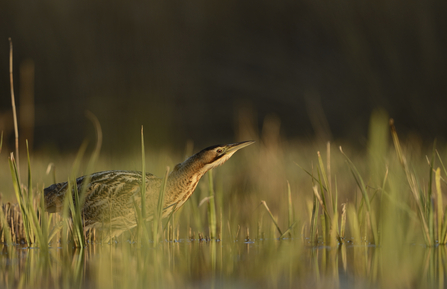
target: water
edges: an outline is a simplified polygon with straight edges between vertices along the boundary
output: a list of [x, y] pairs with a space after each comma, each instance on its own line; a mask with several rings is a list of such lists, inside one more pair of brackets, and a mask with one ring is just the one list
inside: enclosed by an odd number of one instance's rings
[[67, 248], [70, 246], [53, 247], [46, 253], [42, 249], [16, 246], [4, 247], [0, 259], [0, 287], [5, 288], [196, 288], [424, 288], [432, 287], [444, 288], [447, 258], [445, 246], [430, 248], [421, 245], [407, 244], [399, 246], [343, 245], [335, 247], [323, 246], [310, 246], [303, 244], [301, 240], [260, 240], [207, 242], [184, 240], [177, 242], [163, 242], [154, 248], [151, 243], [143, 246], [126, 242], [109, 244], [92, 244], [84, 249]]

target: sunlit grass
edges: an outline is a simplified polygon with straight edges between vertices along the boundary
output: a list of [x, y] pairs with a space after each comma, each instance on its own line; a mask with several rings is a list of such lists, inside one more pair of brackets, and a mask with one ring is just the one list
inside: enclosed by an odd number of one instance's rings
[[[19, 204], [23, 220], [26, 243], [33, 249], [19, 250], [9, 231], [7, 216], [0, 214], [5, 251], [0, 263], [0, 283], [6, 287], [19, 288], [49, 287], [54, 288], [76, 287], [119, 288], [174, 287], [191, 288], [201, 285], [209, 287], [243, 286], [257, 284], [270, 288], [298, 287], [341, 288], [347, 282], [353, 286], [376, 286], [386, 288], [408, 288], [428, 285], [444, 286], [446, 255], [444, 244], [447, 238], [447, 226], [443, 195], [446, 172], [442, 159], [445, 152], [430, 148], [425, 152], [412, 152], [411, 144], [401, 143], [395, 129], [391, 129], [392, 143], [387, 139], [390, 133], [387, 114], [377, 111], [372, 117], [367, 147], [362, 153], [346, 145], [339, 149], [336, 143], [307, 144], [257, 136], [258, 144], [237, 153], [227, 163], [204, 176], [190, 200], [179, 210], [168, 218], [161, 220], [165, 186], [160, 189], [156, 212], [146, 212], [144, 202], [135, 208], [138, 227], [108, 242], [92, 242], [87, 240], [79, 204], [83, 203], [83, 192], [76, 191], [75, 177], [96, 171], [115, 169], [141, 170], [167, 176], [170, 167], [181, 161], [183, 156], [147, 149], [141, 133], [141, 154], [115, 162], [121, 167], [110, 167], [110, 159], [100, 155], [98, 146], [91, 157], [85, 157], [86, 145], [81, 146], [77, 156], [56, 161], [46, 156], [28, 157], [27, 186], [23, 185], [13, 157], [9, 161], [15, 199]], [[74, 197], [66, 198], [61, 220], [42, 212], [42, 188], [53, 182], [53, 176], [44, 172], [50, 162], [58, 171], [57, 182], [69, 181]], [[149, 213], [154, 215], [154, 221], [144, 222]], [[18, 264], [12, 266], [11, 261], [17, 260]]]

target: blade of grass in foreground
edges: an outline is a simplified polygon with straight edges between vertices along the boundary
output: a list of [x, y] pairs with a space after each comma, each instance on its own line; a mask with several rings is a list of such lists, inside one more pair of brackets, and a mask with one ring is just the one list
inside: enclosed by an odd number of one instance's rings
[[[314, 177], [312, 173], [306, 170], [302, 167], [296, 163], [303, 170], [319, 185], [321, 194], [318, 191], [318, 187], [313, 185], [314, 201], [314, 206], [312, 210], [311, 225], [310, 230], [312, 242], [318, 242], [317, 237], [318, 217], [317, 219], [319, 208], [317, 204], [317, 200], [322, 208], [323, 212], [323, 218], [320, 220], [324, 223], [321, 224], [324, 229], [323, 234], [323, 239], [327, 243], [326, 236], [330, 236], [330, 240], [335, 235], [329, 232], [336, 232], [333, 229], [333, 222], [331, 216], [329, 215], [328, 208], [324, 192], [329, 192], [329, 185], [330, 187], [329, 179], [324, 168], [324, 164], [322, 160], [320, 152], [317, 152], [319, 162], [317, 168], [318, 178]], [[336, 210], [336, 206], [334, 202], [332, 193], [329, 193], [332, 205], [332, 210], [335, 214]]]
[[314, 195], [313, 198], [312, 208], [312, 212], [310, 222], [310, 239], [312, 244], [317, 244], [318, 242], [318, 222], [319, 208], [317, 200], [317, 196]]
[[321, 183], [320, 180], [313, 176], [313, 173], [310, 172], [305, 169], [297, 163], [294, 163], [298, 166], [312, 178], [312, 180], [318, 182], [322, 187], [323, 185], [323, 189], [327, 191], [327, 189], [324, 185], [324, 184]]
[[[446, 167], [445, 167], [441, 158], [438, 151], [436, 149], [436, 153], [438, 157], [438, 159], [440, 162], [443, 169], [445, 175], [447, 175], [447, 172]], [[445, 183], [445, 180], [444, 181]]]
[[[294, 222], [294, 214], [293, 210], [292, 197], [290, 185], [289, 181], [287, 181], [288, 195], [288, 225], [289, 229], [286, 231], [290, 231], [293, 226], [296, 222]], [[292, 237], [292, 235], [293, 234], [289, 233], [290, 237]], [[286, 234], [285, 232], [283, 235]]]
[[444, 218], [443, 205], [442, 199], [441, 182], [440, 183], [441, 175], [441, 171], [439, 167], [438, 167], [435, 173], [436, 194], [437, 212], [437, 227], [438, 241], [439, 243], [443, 243], [444, 237], [442, 234], [442, 222]]
[[86, 116], [91, 120], [94, 125], [96, 131], [97, 137], [96, 145], [87, 165], [85, 177], [82, 181], [82, 185], [77, 183], [77, 177], [81, 163], [87, 147], [87, 142], [83, 142], [77, 153], [72, 169], [71, 175], [69, 179], [65, 198], [67, 207], [66, 206], [67, 211], [64, 210], [64, 214], [67, 218], [70, 212], [72, 228], [72, 237], [76, 246], [83, 248], [86, 244], [84, 224], [82, 215], [86, 194], [91, 178], [90, 174], [99, 155], [102, 143], [102, 131], [98, 119], [90, 112], [86, 112]]
[[275, 226], [278, 231], [280, 236], [283, 236], [283, 234], [273, 215], [267, 205], [265, 201], [261, 201], [261, 204], [263, 204], [270, 216]]
[[409, 185], [414, 199], [418, 208], [419, 214], [418, 214], [421, 222], [425, 240], [428, 246], [432, 246], [434, 241], [430, 233], [429, 227], [425, 216], [422, 202], [419, 195], [419, 190], [416, 181], [415, 177], [410, 171], [405, 157], [402, 151], [397, 133], [394, 124], [394, 120], [390, 118], [390, 124], [392, 135], [393, 141], [397, 155], [401, 164], [403, 168]]
[[217, 223], [215, 201], [215, 197], [213, 183], [213, 176], [212, 171], [211, 169], [208, 173], [209, 185], [209, 197], [210, 197], [208, 202], [209, 210], [209, 224], [210, 230], [209, 228], [210, 234], [210, 238], [215, 240], [216, 236], [216, 225]]
[[145, 152], [144, 133], [143, 126], [141, 126], [141, 149], [142, 167], [141, 178], [140, 191], [140, 195], [141, 203], [139, 209], [135, 202], [135, 210], [136, 208], [138, 234], [137, 237], [139, 244], [141, 241], [142, 236], [145, 244], [149, 243], [149, 234], [147, 228], [146, 220], [147, 216], [146, 209], [146, 177], [145, 156]]
[[71, 214], [72, 220], [72, 225], [74, 241], [77, 247], [81, 248], [85, 247], [85, 243], [84, 232], [83, 228], [81, 208], [79, 195], [78, 188], [76, 181], [74, 183], [70, 182], [68, 184], [68, 191], [74, 193], [74, 200], [70, 195], [69, 202], [69, 206]]
[[[29, 152], [28, 142], [26, 140], [28, 169], [28, 186], [27, 188], [28, 192], [27, 197], [21, 185], [19, 174], [13, 154], [12, 153], [9, 161], [11, 173], [13, 181], [13, 185], [17, 200], [20, 210], [25, 231], [25, 237], [26, 241], [29, 246], [36, 240], [43, 253], [48, 251], [48, 242], [47, 235], [43, 233], [37, 213], [34, 209], [33, 205], [34, 203], [34, 196], [32, 186], [31, 166]], [[46, 257], [46, 254], [42, 255]]]
[[[85, 243], [83, 231], [83, 226], [81, 210], [82, 206], [80, 203], [79, 197], [78, 186], [76, 177], [78, 173], [80, 167], [81, 161], [85, 153], [87, 147], [87, 143], [83, 142], [77, 153], [72, 169], [71, 175], [68, 180], [66, 193], [64, 197], [64, 205], [63, 216], [68, 222], [68, 217], [71, 217], [71, 226], [72, 232], [71, 236], [74, 243], [76, 247], [83, 247]], [[66, 228], [62, 230], [65, 231], [69, 228], [65, 227]], [[87, 180], [82, 181], [85, 183]]]
[[9, 161], [10, 170], [13, 182], [13, 186], [16, 197], [20, 211], [22, 215], [22, 221], [24, 226], [25, 232], [25, 236], [27, 244], [31, 244], [31, 241], [33, 238], [30, 226], [30, 221], [28, 213], [28, 198], [25, 197], [21, 185], [19, 174], [13, 153], [12, 152]]
[[340, 243], [344, 243], [345, 234], [346, 222], [346, 216], [347, 212], [346, 208], [347, 204], [346, 203], [342, 203], [341, 205], [342, 209], [341, 220], [340, 228], [339, 239]]
[[[421, 200], [425, 199], [425, 208], [426, 216], [428, 216], [429, 226], [429, 230], [431, 238], [434, 243], [436, 239], [435, 235], [437, 234], [438, 241], [440, 241], [440, 236], [438, 231], [435, 227], [435, 219], [440, 215], [436, 214], [435, 216], [435, 210], [434, 204], [432, 204], [433, 195], [432, 188], [433, 180], [435, 161], [436, 143], [436, 139], [433, 146], [431, 162], [430, 160], [429, 164], [429, 183], [427, 189], [426, 198], [423, 198], [423, 194], [424, 193], [420, 192]], [[440, 223], [442, 221], [438, 219]], [[437, 210], [439, 214], [439, 210]]]
[[353, 163], [343, 151], [341, 146], [340, 145], [340, 150], [343, 155], [345, 158], [348, 164], [352, 174], [362, 194], [362, 197], [366, 205], [368, 218], [372, 228], [371, 229], [373, 235], [374, 243], [378, 245], [377, 227], [375, 219], [374, 213], [371, 209], [370, 201], [369, 198], [366, 187], [362, 178], [359, 172]]
[[168, 177], [170, 169], [168, 166], [166, 170], [165, 176], [162, 181], [162, 184], [159, 193], [158, 201], [155, 214], [154, 213], [153, 224], [153, 236], [154, 240], [153, 244], [155, 248], [157, 246], [159, 242], [159, 238], [160, 238], [162, 234], [162, 230], [160, 230], [161, 226], [162, 212], [164, 205], [164, 198], [166, 187]]
[[[49, 252], [48, 251], [48, 235], [46, 231], [46, 218], [44, 215], [42, 218], [42, 224], [40, 223], [38, 218], [37, 213], [33, 208], [34, 198], [32, 187], [32, 183], [31, 164], [29, 150], [28, 141], [26, 141], [27, 154], [28, 170], [28, 195], [27, 210], [28, 218], [32, 218], [30, 223], [32, 231], [37, 238], [37, 241], [41, 250], [45, 253]], [[43, 212], [43, 206], [40, 206], [40, 212]], [[43, 256], [47, 256], [47, 254], [43, 254]]]
[[[325, 168], [320, 152], [319, 151], [317, 152], [319, 165], [319, 170], [321, 173], [322, 178], [324, 183], [324, 187], [322, 185], [322, 189], [324, 188], [325, 188], [329, 194], [330, 200], [332, 203], [332, 196], [329, 187], [328, 179]], [[326, 199], [324, 195], [324, 191], [322, 190], [322, 198], [325, 205], [325, 209], [327, 212], [326, 203]], [[321, 185], [321, 182], [320, 183]], [[329, 218], [329, 215], [328, 216]]]
[[[209, 195], [210, 199], [208, 203], [209, 211], [209, 227], [210, 227], [209, 231], [211, 240], [216, 239], [216, 227], [217, 223], [216, 216], [215, 194], [214, 192], [213, 175], [212, 170], [208, 171], [209, 183]], [[210, 287], [214, 288], [215, 286], [214, 281], [215, 279], [217, 259], [217, 247], [216, 249], [217, 243], [215, 242], [211, 242], [211, 258], [212, 276], [213, 282]]]
[[[446, 215], [444, 211], [443, 214], [444, 215], [442, 220], [443, 222], [441, 233], [441, 237], [440, 238], [438, 237], [440, 245], [441, 244], [447, 244], [447, 213]], [[441, 180], [446, 181], [442, 179], [440, 172], [439, 173], [439, 178], [436, 174], [437, 180], [436, 178], [436, 183], [438, 195], [439, 198], [439, 194], [440, 195], [442, 199], [441, 186]], [[447, 175], [447, 171], [443, 163], [438, 151], [436, 151], [438, 158], [443, 169], [445, 175]], [[438, 177], [439, 179], [439, 185], [438, 184]], [[440, 219], [438, 219], [438, 222], [440, 222]], [[438, 170], [440, 170], [439, 167]]]

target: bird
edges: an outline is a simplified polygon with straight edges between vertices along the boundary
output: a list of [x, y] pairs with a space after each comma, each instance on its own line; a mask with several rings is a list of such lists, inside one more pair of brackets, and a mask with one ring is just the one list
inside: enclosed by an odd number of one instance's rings
[[[90, 175], [82, 176], [76, 179], [77, 192], [84, 192], [84, 201], [81, 208], [84, 230], [97, 228], [103, 231], [107, 228], [106, 240], [120, 235], [125, 231], [137, 226], [136, 207], [141, 208], [142, 171], [110, 170], [94, 173]], [[188, 158], [184, 162], [177, 164], [167, 177], [164, 198], [164, 205], [162, 211], [162, 218], [166, 218], [176, 211], [190, 198], [202, 176], [208, 171], [223, 164], [237, 151], [254, 143], [254, 140], [222, 145], [213, 145], [202, 150]], [[54, 184], [44, 189], [44, 199], [45, 209], [49, 214], [63, 211], [65, 197], [69, 189], [75, 187], [74, 183], [70, 186], [68, 182]], [[163, 179], [146, 172], [145, 177], [145, 212], [147, 212], [146, 221], [152, 221], [158, 203], [159, 193], [163, 183]], [[72, 189], [72, 199], [76, 202], [74, 191]]]

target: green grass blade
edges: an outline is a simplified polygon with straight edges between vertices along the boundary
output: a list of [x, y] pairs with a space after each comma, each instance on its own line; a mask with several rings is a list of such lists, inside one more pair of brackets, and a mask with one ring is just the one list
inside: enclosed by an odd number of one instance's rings
[[354, 206], [352, 205], [348, 205], [347, 210], [347, 219], [350, 226], [350, 233], [351, 233], [355, 243], [357, 244], [361, 244], [362, 240], [361, 238], [361, 234], [360, 229], [361, 231], [360, 223], [358, 219], [356, 210]]
[[314, 194], [321, 206], [325, 215], [330, 221], [330, 218], [326, 210], [326, 206], [322, 197], [322, 193], [321, 195], [318, 191], [318, 187], [316, 186], [314, 186], [313, 189]]
[[209, 219], [210, 235], [211, 239], [215, 239], [216, 237], [216, 228], [217, 222], [216, 213], [214, 191], [212, 170], [211, 169], [208, 173], [209, 187], [209, 197], [210, 197], [208, 202], [209, 212]]
[[287, 234], [291, 234], [292, 229], [294, 228], [297, 223], [296, 221], [292, 223], [289, 227], [280, 237], [280, 239], [284, 238]]
[[295, 162], [296, 165], [298, 166], [312, 178], [312, 180], [317, 182], [321, 185], [322, 185], [325, 191], [327, 191], [327, 188], [323, 185], [325, 184], [321, 184], [320, 180], [314, 177], [312, 173], [308, 171]]
[[[173, 216], [176, 211], [176, 210], [178, 203], [178, 201], [174, 206], [172, 210], [167, 219], [166, 224], [170, 224], [169, 223], [171, 220]], [[166, 225], [163, 230], [164, 232], [167, 228], [167, 225]]]
[[314, 196], [313, 201], [313, 206], [311, 220], [311, 240], [312, 244], [317, 243], [318, 243], [318, 223], [319, 207], [317, 202], [317, 198], [318, 197]]
[[144, 138], [143, 125], [141, 128], [141, 145], [142, 165], [142, 177], [140, 190], [141, 196], [141, 214], [143, 219], [143, 223], [141, 224], [144, 224], [144, 220], [146, 219], [146, 178], [145, 157], [145, 147]]
[[[416, 180], [414, 176], [410, 171], [405, 157], [402, 150], [396, 130], [394, 126], [394, 122], [391, 118], [390, 123], [391, 131], [396, 153], [403, 168], [409, 185], [413, 196], [418, 208], [420, 221], [421, 221], [425, 239], [428, 246], [434, 245], [434, 241], [432, 235], [432, 230], [429, 229], [429, 225], [427, 221], [426, 215], [424, 211], [424, 207], [418, 189]], [[429, 211], [432, 212], [431, 208]]]
[[85, 245], [85, 240], [83, 230], [81, 207], [79, 203], [79, 196], [78, 187], [76, 182], [69, 181], [68, 187], [68, 191], [73, 192], [74, 200], [72, 196], [70, 196], [69, 201], [69, 206], [72, 219], [73, 240], [77, 247], [83, 248]]
[[[28, 202], [27, 206], [28, 216], [31, 218], [30, 223], [33, 234], [30, 236], [33, 238], [35, 234], [37, 237], [37, 241], [41, 250], [45, 253], [43, 256], [47, 256], [48, 250], [48, 235], [45, 230], [46, 226], [46, 217], [41, 215], [42, 224], [40, 223], [36, 212], [33, 207], [34, 199], [32, 187], [32, 182], [31, 165], [28, 141], [26, 141], [27, 154], [28, 172]], [[39, 203], [40, 207], [40, 212], [44, 211], [43, 197], [41, 197], [41, 202]]]
[[429, 176], [429, 183], [427, 188], [428, 190], [427, 192], [428, 200], [431, 200], [432, 196], [432, 191], [433, 177], [434, 169], [435, 163], [434, 165], [435, 160], [436, 148], [436, 140], [435, 140], [433, 145], [432, 156], [430, 163]]
[[[91, 120], [95, 128], [97, 139], [94, 151], [89, 159], [86, 169], [85, 178], [83, 183], [86, 184], [90, 183], [91, 175], [90, 175], [93, 171], [95, 163], [99, 156], [102, 144], [102, 131], [101, 126], [98, 120], [94, 114], [89, 111], [86, 111], [86, 117]], [[86, 195], [86, 191], [89, 186], [83, 185], [79, 194], [79, 207], [82, 208], [85, 201]]]
[[321, 172], [321, 175], [323, 179], [324, 184], [324, 188], [326, 189], [329, 194], [330, 201], [332, 202], [332, 196], [330, 191], [330, 187], [328, 181], [328, 179], [325, 168], [320, 152], [318, 150], [317, 154], [318, 156], [319, 168]]
[[447, 171], [446, 168], [443, 163], [438, 151], [436, 149], [436, 153], [438, 157], [438, 161], [439, 160], [442, 167], [445, 175], [447, 175]]
[[21, 185], [19, 174], [15, 160], [13, 155], [11, 152], [11, 157], [9, 158], [9, 162], [10, 170], [13, 182], [13, 186], [17, 201], [22, 215], [22, 219], [25, 231], [25, 237], [28, 244], [31, 244], [31, 235], [30, 222], [28, 213], [27, 208], [27, 198], [23, 195], [23, 191]]
[[376, 224], [374, 215], [371, 209], [370, 201], [366, 187], [360, 173], [359, 172], [356, 167], [346, 154], [343, 151], [341, 147], [340, 146], [340, 150], [343, 155], [347, 161], [348, 164], [352, 174], [362, 194], [362, 199], [365, 203], [366, 205], [370, 223], [371, 223], [373, 237], [375, 244], [378, 244], [377, 226]]
[[441, 176], [441, 171], [439, 167], [438, 167], [435, 173], [435, 178], [436, 190], [437, 196], [436, 194], [437, 210], [437, 231], [438, 241], [441, 242], [443, 238], [442, 233], [442, 223], [444, 219], [443, 214], [444, 216], [443, 207], [442, 195], [441, 186], [441, 180], [440, 182]]
[[356, 167], [349, 158], [343, 151], [341, 147], [340, 146], [340, 150], [343, 155], [347, 161], [348, 165], [355, 180], [362, 194], [362, 195], [367, 207], [367, 210], [370, 211], [371, 209], [370, 202], [369, 198], [367, 194], [367, 190], [362, 177], [361, 176]]
[[273, 215], [267, 205], [265, 201], [261, 201], [261, 204], [263, 204], [270, 216], [279, 233], [280, 236], [284, 235], [283, 234]]
[[163, 179], [159, 194], [157, 206], [154, 218], [153, 225], [154, 247], [158, 245], [159, 239], [161, 234], [160, 233], [161, 222], [162, 216], [162, 212], [164, 205], [164, 198], [167, 182], [168, 177], [170, 169], [171, 168], [167, 167], [165, 175]]
[[145, 160], [146, 158], [145, 153], [144, 130], [143, 126], [141, 126], [141, 163], [142, 165], [140, 191], [140, 206], [134, 201], [135, 208], [136, 212], [136, 217], [138, 234], [137, 238], [139, 243], [141, 242], [141, 237], [143, 236], [144, 243], [147, 244], [149, 243], [149, 234], [146, 222], [148, 215], [146, 211], [147, 206], [146, 205], [146, 167]]
[[83, 224], [82, 210], [83, 206], [84, 198], [83, 196], [87, 188], [84, 184], [88, 184], [90, 180], [90, 176], [86, 175], [81, 186], [81, 194], [79, 191], [77, 181], [77, 176], [81, 165], [82, 159], [85, 153], [87, 147], [87, 143], [88, 142], [84, 141], [79, 149], [72, 167], [71, 176], [68, 180], [68, 189], [65, 198], [66, 200], [68, 196], [67, 205], [67, 214], [69, 213], [71, 217], [72, 221], [72, 237], [76, 247], [84, 247], [85, 244]]
[[[336, 206], [334, 205], [330, 234], [330, 244], [332, 245], [336, 244], [337, 239], [341, 244], [340, 240], [339, 221], [339, 214]], [[337, 178], [335, 176], [335, 191], [333, 195], [334, 199], [334, 204], [337, 204], [338, 200], [338, 199]]]

